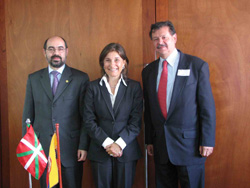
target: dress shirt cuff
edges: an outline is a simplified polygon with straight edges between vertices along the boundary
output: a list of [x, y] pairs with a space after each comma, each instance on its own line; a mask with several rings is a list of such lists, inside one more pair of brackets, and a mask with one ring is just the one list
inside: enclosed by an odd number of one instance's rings
[[114, 140], [113, 140], [109, 137], [108, 136], [102, 144], [102, 145], [105, 149], [105, 147], [112, 144], [113, 142], [114, 144]]
[[121, 147], [122, 151], [126, 146], [126, 144], [124, 140], [120, 137], [114, 142], [117, 144]]

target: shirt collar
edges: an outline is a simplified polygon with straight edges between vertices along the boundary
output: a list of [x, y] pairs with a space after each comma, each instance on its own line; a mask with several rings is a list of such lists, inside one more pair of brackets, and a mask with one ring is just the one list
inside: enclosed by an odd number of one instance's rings
[[[103, 86], [102, 81], [104, 81], [106, 85], [108, 84], [107, 75], [105, 74], [101, 79], [99, 83], [102, 87]], [[126, 87], [127, 85], [124, 79], [123, 78], [122, 74], [121, 73], [121, 77], [118, 82], [120, 85], [121, 80], [122, 82]]]
[[163, 61], [166, 60], [168, 63], [169, 64], [173, 67], [178, 54], [178, 52], [176, 48], [175, 48], [173, 52], [167, 57], [167, 59], [164, 59], [160, 57], [160, 63], [162, 64]]
[[[62, 74], [65, 67], [65, 64], [62, 66], [57, 70], [56, 71], [60, 73], [61, 74]], [[49, 74], [53, 71], [54, 71], [49, 65], [48, 68]]]

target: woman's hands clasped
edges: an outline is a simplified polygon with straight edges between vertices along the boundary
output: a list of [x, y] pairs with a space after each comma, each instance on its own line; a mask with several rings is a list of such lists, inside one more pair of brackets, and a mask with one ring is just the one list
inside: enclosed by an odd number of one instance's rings
[[110, 156], [115, 157], [121, 157], [123, 153], [121, 147], [117, 144], [115, 142], [105, 147], [106, 151]]

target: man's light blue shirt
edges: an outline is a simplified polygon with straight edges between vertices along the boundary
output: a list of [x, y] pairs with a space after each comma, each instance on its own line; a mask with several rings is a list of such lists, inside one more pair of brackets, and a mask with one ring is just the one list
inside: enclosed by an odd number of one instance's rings
[[[48, 68], [50, 79], [51, 88], [53, 83], [54, 78], [53, 74], [50, 72], [54, 71], [49, 65], [48, 67]], [[65, 67], [65, 63], [64, 65], [60, 67], [60, 68], [56, 71], [60, 73], [57, 75], [58, 81], [60, 81], [63, 71]]]
[[167, 101], [166, 99], [167, 105], [167, 110], [168, 112], [171, 100], [173, 89], [175, 79], [178, 66], [180, 58], [180, 53], [179, 53], [176, 48], [167, 58], [167, 59], [164, 59], [160, 57], [158, 70], [157, 81], [157, 91], [158, 93], [158, 89], [160, 80], [163, 67], [163, 61], [166, 60], [168, 63], [167, 68], [168, 66], [168, 73], [167, 90]]

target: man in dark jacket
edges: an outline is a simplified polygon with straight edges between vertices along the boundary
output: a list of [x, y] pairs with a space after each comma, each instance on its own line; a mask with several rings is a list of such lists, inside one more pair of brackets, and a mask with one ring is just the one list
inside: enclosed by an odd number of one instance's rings
[[[59, 123], [60, 146], [61, 152], [61, 157], [62, 179], [63, 187], [80, 188], [82, 179], [83, 169], [83, 161], [86, 159], [88, 146], [88, 139], [87, 134], [83, 128], [82, 112], [83, 110], [83, 100], [86, 86], [88, 83], [89, 79], [87, 74], [75, 69], [69, 67], [65, 64], [68, 52], [67, 42], [61, 37], [55, 36], [46, 40], [44, 46], [44, 54], [49, 64], [47, 68], [42, 69], [29, 75], [27, 83], [25, 102], [24, 106], [22, 131], [24, 136], [26, 129], [26, 119], [29, 118], [38, 137], [44, 149], [46, 156], [48, 156], [49, 148], [52, 136], [55, 131], [55, 124]], [[40, 180], [41, 187], [46, 188], [46, 169]]]
[[204, 165], [206, 158], [213, 152], [213, 148], [215, 144], [215, 106], [209, 79], [209, 71], [208, 64], [199, 58], [185, 54], [176, 49], [177, 36], [174, 25], [169, 21], [152, 24], [150, 34], [151, 39], [160, 58], [150, 64], [144, 68], [142, 73], [145, 107], [144, 121], [146, 126], [145, 133], [148, 155], [154, 156], [155, 166], [156, 184], [157, 188], [178, 188], [178, 180], [182, 188], [196, 188], [204, 187], [205, 166]]

